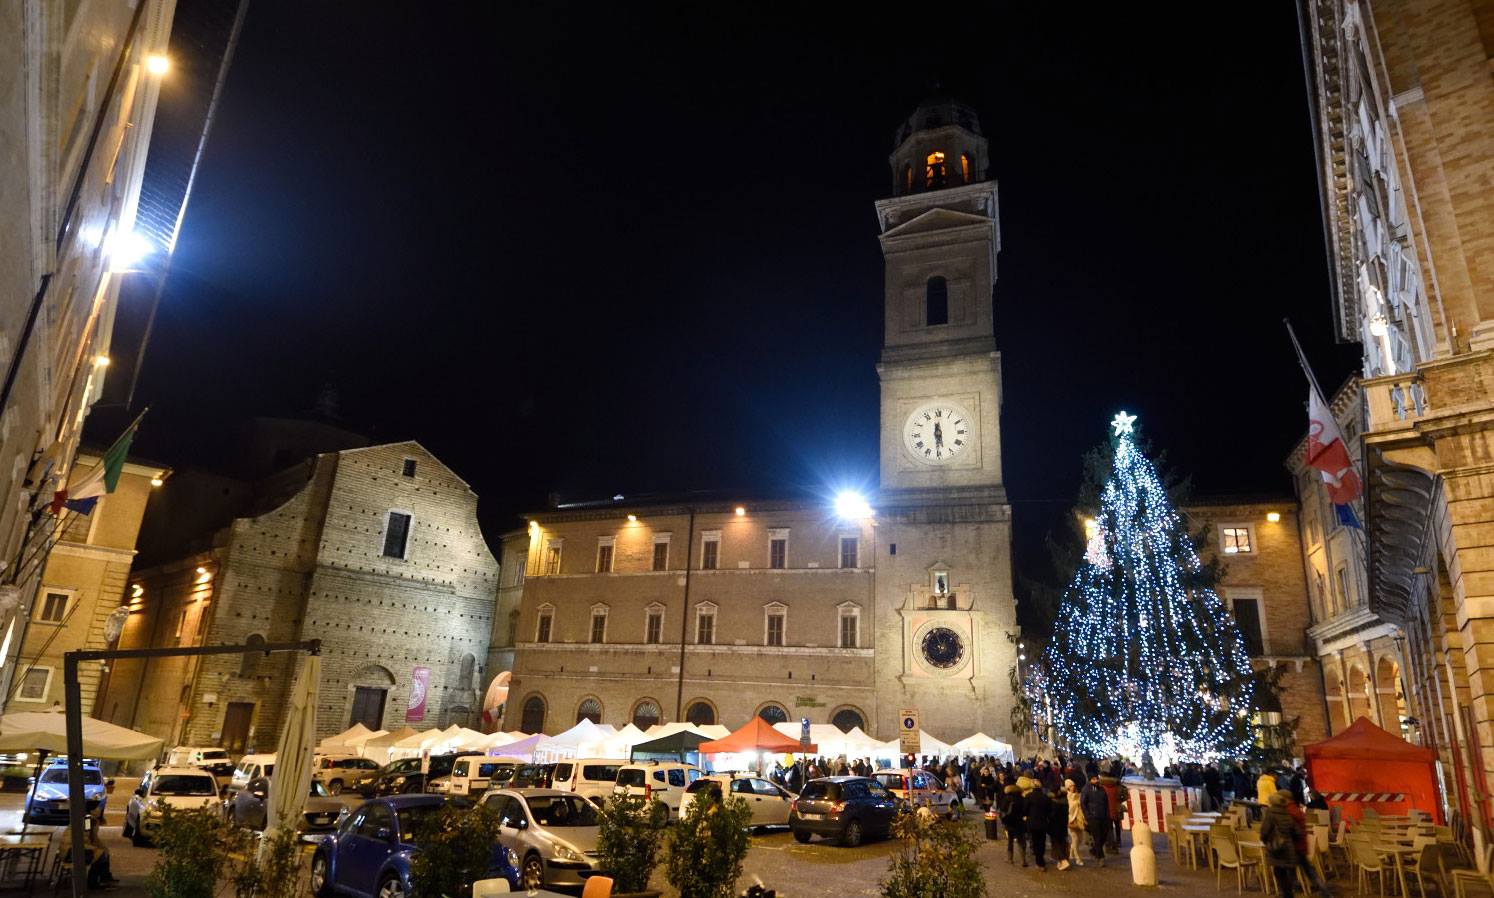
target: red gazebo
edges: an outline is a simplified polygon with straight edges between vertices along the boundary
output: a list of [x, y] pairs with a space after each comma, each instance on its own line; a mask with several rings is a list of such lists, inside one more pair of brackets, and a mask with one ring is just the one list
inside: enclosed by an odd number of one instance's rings
[[763, 719], [754, 715], [747, 724], [722, 739], [701, 743], [697, 749], [702, 753], [731, 753], [753, 751], [773, 753], [814, 753], [818, 750], [815, 744], [806, 745], [779, 732]]
[[1430, 749], [1414, 745], [1382, 729], [1361, 715], [1348, 729], [1325, 741], [1304, 746], [1304, 752], [1312, 788], [1325, 796], [1330, 805], [1339, 806], [1344, 819], [1357, 820], [1368, 807], [1379, 813], [1398, 815], [1414, 809], [1430, 814], [1439, 825], [1443, 823], [1442, 803], [1438, 793], [1435, 753]]

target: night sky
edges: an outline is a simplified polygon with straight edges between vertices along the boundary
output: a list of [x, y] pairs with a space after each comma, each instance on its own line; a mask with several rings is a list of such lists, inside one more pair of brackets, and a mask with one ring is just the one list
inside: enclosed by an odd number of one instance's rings
[[882, 273], [872, 202], [892, 192], [887, 159], [896, 127], [937, 84], [979, 110], [999, 187], [1002, 240], [995, 300], [998, 344], [1004, 356], [1004, 472], [1016, 515], [1019, 566], [1041, 554], [1042, 533], [1075, 496], [1082, 452], [1102, 439], [1117, 408], [1138, 413], [1149, 437], [1204, 493], [1288, 493], [1282, 458], [1304, 431], [1304, 384], [1280, 320], [1291, 315], [1329, 392], [1354, 370], [1358, 346], [1335, 346], [1296, 24], [1291, 5], [1263, 4], [1204, 22], [1143, 5], [906, 7], [904, 22], [860, 6], [813, 21], [799, 7], [518, 4], [457, 5], [361, 4], [357, 7], [253, 0], [170, 275], [137, 400], [153, 406], [136, 448], [171, 465], [211, 464], [226, 424], [253, 415], [306, 415], [323, 384], [336, 385], [344, 425], [384, 441], [416, 438], [474, 486], [490, 544], [553, 491], [568, 499], [720, 487], [758, 493], [875, 484]]

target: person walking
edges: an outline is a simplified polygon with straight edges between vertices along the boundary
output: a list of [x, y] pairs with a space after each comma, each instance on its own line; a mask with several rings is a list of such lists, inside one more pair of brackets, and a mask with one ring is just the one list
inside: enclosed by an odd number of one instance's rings
[[1287, 809], [1290, 798], [1290, 791], [1279, 790], [1268, 797], [1267, 807], [1263, 814], [1260, 835], [1267, 862], [1271, 867], [1278, 887], [1280, 898], [1294, 898], [1298, 863], [1298, 843], [1305, 845], [1305, 833]]
[[1107, 832], [1108, 842], [1112, 852], [1119, 854], [1121, 847], [1122, 819], [1126, 809], [1128, 795], [1120, 779], [1123, 768], [1117, 760], [1111, 766], [1108, 774], [1102, 774], [1099, 778], [1099, 784], [1103, 789], [1108, 800], [1109, 826]]
[[1079, 847], [1086, 828], [1080, 792], [1075, 779], [1071, 778], [1064, 782], [1064, 795], [1067, 814], [1066, 821], [1068, 849], [1068, 859], [1074, 866], [1084, 866]]
[[1297, 837], [1294, 846], [1297, 857], [1297, 867], [1301, 870], [1308, 881], [1326, 898], [1332, 898], [1332, 893], [1317, 868], [1312, 865], [1309, 858], [1308, 843], [1309, 833], [1304, 809], [1293, 796], [1287, 799], [1285, 806], [1297, 826]]
[[1080, 794], [1081, 809], [1091, 842], [1091, 853], [1101, 867], [1104, 867], [1105, 847], [1110, 827], [1108, 796], [1100, 783], [1100, 777], [1095, 773]]
[[1009, 781], [1004, 775], [1003, 780], [1005, 784], [997, 798], [1001, 821], [1006, 827], [1007, 834], [1008, 862], [1014, 864], [1014, 847], [1020, 852], [1022, 867], [1028, 867], [1026, 833], [1024, 823], [1025, 814], [1024, 799], [1021, 788], [1015, 782]]
[[1025, 826], [1031, 846], [1035, 864], [1041, 872], [1046, 872], [1045, 853], [1046, 842], [1049, 836], [1054, 807], [1052, 801], [1040, 781], [1030, 779], [1031, 787], [1024, 796]]
[[1055, 859], [1057, 869], [1061, 871], [1069, 868], [1071, 864], [1067, 856], [1071, 853], [1068, 826], [1068, 804], [1065, 790], [1061, 788], [1052, 790], [1048, 823], [1048, 834], [1052, 855]]

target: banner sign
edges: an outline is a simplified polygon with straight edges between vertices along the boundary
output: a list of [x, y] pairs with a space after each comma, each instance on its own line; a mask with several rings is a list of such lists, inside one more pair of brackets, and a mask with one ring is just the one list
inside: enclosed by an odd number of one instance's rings
[[430, 675], [430, 668], [422, 666], [413, 668], [408, 705], [405, 720], [409, 722], [419, 722], [424, 720], [427, 701]]

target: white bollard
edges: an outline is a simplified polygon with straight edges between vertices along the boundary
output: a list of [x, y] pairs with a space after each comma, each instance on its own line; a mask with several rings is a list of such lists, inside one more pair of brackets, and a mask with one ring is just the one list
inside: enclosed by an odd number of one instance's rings
[[1133, 877], [1133, 884], [1140, 886], [1154, 886], [1158, 885], [1156, 858], [1152, 843], [1152, 833], [1146, 822], [1139, 822], [1131, 828], [1133, 844], [1130, 854]]

